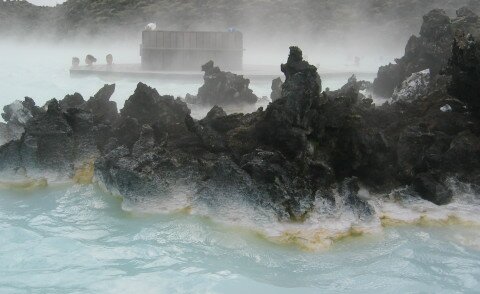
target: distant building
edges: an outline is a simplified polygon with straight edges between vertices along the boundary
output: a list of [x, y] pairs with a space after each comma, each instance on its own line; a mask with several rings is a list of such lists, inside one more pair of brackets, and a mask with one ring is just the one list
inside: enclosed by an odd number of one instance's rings
[[241, 32], [234, 30], [230, 30], [227, 32], [200, 32], [178, 31], [145, 30], [142, 34], [141, 54], [142, 66], [145, 70], [200, 70], [201, 66], [212, 59], [216, 65], [226, 70], [242, 70], [243, 66], [243, 36]]

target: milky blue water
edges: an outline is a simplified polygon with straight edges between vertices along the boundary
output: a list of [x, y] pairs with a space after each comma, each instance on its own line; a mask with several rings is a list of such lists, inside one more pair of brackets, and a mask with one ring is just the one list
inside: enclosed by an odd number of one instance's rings
[[463, 245], [454, 238], [459, 229], [468, 232], [467, 228], [459, 226], [402, 226], [386, 228], [381, 234], [349, 238], [338, 242], [328, 250], [316, 252], [304, 251], [295, 246], [274, 244], [250, 230], [220, 225], [209, 218], [179, 213], [167, 214], [145, 214], [122, 211], [121, 199], [103, 193], [93, 186], [69, 186], [28, 191], [0, 190], [0, 293], [261, 293], [332, 293], [336, 292], [433, 293], [474, 292], [479, 289], [480, 269], [480, 253], [477, 242], [473, 247]]
[[[316, 209], [303, 225], [279, 223], [273, 216], [236, 203], [225, 205], [226, 209], [196, 207], [181, 195], [174, 199], [160, 199], [144, 206], [135, 206], [102, 190], [97, 184], [79, 185], [52, 182], [34, 187], [9, 183], [0, 177], [0, 293], [391, 293], [476, 293], [480, 288], [480, 206], [477, 195], [459, 192], [451, 205], [441, 208], [417, 199], [399, 202], [393, 197], [385, 199], [363, 192], [376, 211], [375, 219], [367, 224], [356, 218], [344, 207], [327, 207], [319, 200]], [[117, 59], [127, 63], [138, 61], [137, 47], [122, 48], [118, 45], [60, 44], [55, 46], [0, 43], [0, 105], [28, 95], [43, 103], [54, 97], [61, 98], [67, 93], [79, 92], [86, 97], [93, 95], [105, 82], [116, 82], [117, 90], [113, 98], [120, 106], [133, 91], [138, 81], [130, 79], [106, 81], [93, 77], [72, 80], [67, 73], [71, 57], [92, 53], [98, 56], [113, 52]], [[184, 95], [188, 92], [195, 93], [202, 81], [185, 82], [158, 80], [145, 80], [164, 94]], [[344, 83], [348, 75], [324, 77], [324, 85], [334, 88]], [[253, 82], [253, 90], [260, 96], [269, 94], [269, 83]]]

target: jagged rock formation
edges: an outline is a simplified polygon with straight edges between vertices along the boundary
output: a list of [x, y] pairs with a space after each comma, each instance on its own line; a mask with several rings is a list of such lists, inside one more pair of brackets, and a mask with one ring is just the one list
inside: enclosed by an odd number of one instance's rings
[[371, 93], [372, 85], [372, 83], [364, 80], [358, 81], [356, 76], [352, 75], [348, 80], [346, 84], [336, 91], [331, 91], [327, 87], [326, 92], [335, 97], [337, 97], [340, 95], [345, 95], [350, 92], [357, 93], [362, 92], [367, 93]]
[[[162, 136], [156, 135], [151, 122], [144, 126], [132, 148], [120, 144], [107, 155], [97, 162], [97, 175], [113, 190], [125, 195], [153, 195], [173, 193], [179, 187], [200, 201], [207, 199], [212, 202], [224, 201], [230, 197], [245, 199], [253, 203], [274, 209], [280, 217], [301, 220], [310, 210], [316, 197], [324, 197], [334, 202], [331, 189], [349, 187], [349, 192], [343, 192], [367, 216], [372, 209], [356, 196], [356, 185], [346, 184], [359, 182], [376, 191], [388, 191], [392, 188], [410, 184], [424, 198], [437, 204], [446, 204], [452, 199], [452, 193], [445, 181], [451, 176], [470, 183], [479, 184], [480, 157], [478, 128], [479, 122], [466, 111], [464, 102], [446, 94], [446, 90], [441, 87], [425, 94], [425, 98], [408, 101], [400, 101], [375, 108], [370, 99], [364, 97], [358, 92], [368, 86], [352, 77], [347, 84], [338, 91], [321, 93], [321, 82], [315, 68], [304, 61], [300, 49], [292, 47], [288, 62], [281, 67], [287, 79], [282, 87], [282, 96], [266, 108], [250, 114], [227, 115], [220, 107], [214, 107], [205, 118], [199, 121], [192, 119], [184, 108], [169, 109], [178, 119], [162, 119], [167, 130], [169, 125], [181, 126], [181, 130], [168, 131]], [[450, 111], [440, 110], [447, 104], [452, 106]], [[182, 134], [174, 138], [173, 133]]]
[[422, 97], [428, 93], [430, 80], [430, 70], [428, 69], [420, 72], [414, 73], [404, 81], [402, 83], [399, 87], [396, 88], [392, 96], [393, 100], [398, 101], [398, 100], [411, 101]]
[[234, 74], [230, 72], [221, 71], [219, 67], [214, 66], [213, 61], [210, 61], [201, 67], [204, 74], [204, 85], [199, 88], [197, 96], [187, 95], [186, 101], [191, 104], [195, 104], [203, 106], [223, 106], [249, 104], [257, 104], [258, 98], [249, 87], [250, 81], [249, 79], [245, 79], [243, 76]]
[[23, 102], [17, 101], [3, 108], [4, 113], [2, 113], [2, 117], [6, 123], [0, 123], [0, 146], [10, 141], [19, 139], [23, 133], [25, 127], [28, 122], [33, 116], [38, 114], [41, 110], [35, 106], [35, 102], [30, 97], [25, 97], [25, 99]]
[[271, 89], [272, 91], [270, 97], [271, 101], [275, 101], [281, 98], [281, 94], [283, 82], [282, 82], [281, 78], [277, 78], [272, 81]]
[[396, 88], [401, 86], [402, 82], [404, 81], [414, 73], [429, 69], [432, 77], [436, 76], [447, 64], [452, 52], [452, 44], [454, 37], [454, 32], [459, 29], [475, 35], [480, 35], [480, 21], [474, 12], [465, 7], [457, 10], [457, 18], [450, 19], [444, 10], [438, 9], [433, 10], [424, 16], [419, 38], [416, 35], [411, 37], [405, 49], [405, 54], [402, 58], [395, 60], [396, 64], [390, 64], [379, 69], [378, 74], [373, 86], [374, 93], [379, 96], [386, 97], [390, 97]]
[[[363, 218], [368, 218], [375, 210], [358, 196], [359, 184], [380, 194], [408, 184], [420, 196], [439, 205], [449, 203], [454, 195], [445, 181], [450, 177], [475, 185], [480, 185], [480, 120], [469, 112], [476, 104], [472, 91], [457, 92], [456, 83], [465, 81], [444, 77], [445, 83], [441, 79], [421, 98], [408, 101], [401, 100], [376, 107], [371, 99], [359, 93], [369, 85], [352, 77], [340, 90], [323, 92], [317, 69], [304, 60], [300, 48], [291, 47], [287, 63], [280, 66], [285, 75], [280, 97], [266, 108], [252, 113], [228, 115], [217, 105], [201, 120], [193, 119], [186, 104], [181, 100], [159, 95], [157, 91], [140, 83], [118, 115], [115, 104], [108, 101], [114, 86], [106, 86], [86, 103], [77, 93], [59, 102], [53, 100], [48, 105], [48, 110], [34, 115], [27, 124], [22, 138], [0, 147], [0, 170], [28, 169], [33, 163], [34, 168], [72, 173], [79, 161], [95, 156], [95, 175], [108, 189], [133, 201], [151, 197], [173, 197], [178, 194], [186, 195], [192, 201], [210, 205], [227, 205], [231, 201], [240, 201], [274, 211], [281, 220], [303, 221], [319, 198], [334, 203], [339, 198]], [[459, 38], [450, 68], [453, 78], [469, 68], [469, 47], [463, 47]], [[447, 94], [448, 84], [452, 95]], [[212, 66], [208, 69], [218, 73]]]
[[[194, 120], [180, 101], [175, 102], [179, 107], [162, 107], [167, 113], [175, 114], [176, 120], [158, 114], [164, 133], [156, 136], [154, 121], [144, 121], [136, 125], [144, 124], [142, 133], [132, 147], [119, 143], [104, 157], [97, 162], [97, 175], [111, 189], [129, 197], [167, 194], [177, 189], [188, 192], [196, 200], [206, 199], [220, 203], [229, 199], [243, 199], [252, 203], [273, 209], [281, 218], [300, 220], [311, 208], [316, 197], [323, 197], [323, 190], [327, 196], [336, 179], [328, 163], [317, 159], [311, 149], [310, 137], [314, 132], [314, 125], [319, 118], [318, 108], [324, 99], [321, 94], [321, 82], [315, 68], [303, 60], [301, 51], [293, 46], [288, 62], [282, 68], [287, 77], [282, 89], [282, 97], [268, 107], [266, 111], [260, 110], [251, 114], [238, 114], [228, 115], [217, 105], [200, 121]], [[154, 90], [140, 84], [136, 92], [145, 93], [136, 99], [127, 101], [126, 108], [135, 107], [142, 113], [154, 107], [146, 102], [157, 96], [156, 106], [165, 103], [169, 98], [159, 96]], [[349, 197], [355, 197], [357, 191], [353, 191]], [[122, 117], [127, 113], [122, 109]], [[131, 128], [124, 124], [123, 129]]]
[[[19, 170], [39, 170], [52, 171], [72, 175], [76, 166], [99, 155], [98, 146], [104, 145], [103, 141], [110, 128], [112, 122], [107, 119], [108, 115], [113, 113], [117, 116], [116, 103], [108, 101], [113, 93], [115, 85], [107, 85], [86, 103], [80, 94], [68, 95], [61, 101], [54, 99], [48, 102], [44, 108], [37, 108], [32, 99], [27, 98], [23, 104], [28, 111], [28, 121], [23, 125], [24, 131], [21, 137], [0, 147], [0, 170], [14, 173]], [[15, 116], [6, 111], [3, 118], [10, 123]]]
[[480, 117], [480, 45], [471, 34], [466, 35], [464, 32], [458, 31], [453, 46], [453, 53], [447, 71], [452, 76], [452, 80], [449, 86], [449, 93], [455, 96], [469, 105], [471, 111], [478, 117]]

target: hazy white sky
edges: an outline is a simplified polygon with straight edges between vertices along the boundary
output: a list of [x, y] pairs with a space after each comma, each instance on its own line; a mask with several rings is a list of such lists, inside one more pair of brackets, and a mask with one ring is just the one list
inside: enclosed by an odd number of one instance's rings
[[28, 2], [30, 2], [36, 5], [41, 5], [52, 6], [56, 6], [54, 5], [67, 1], [65, 0], [28, 0]]

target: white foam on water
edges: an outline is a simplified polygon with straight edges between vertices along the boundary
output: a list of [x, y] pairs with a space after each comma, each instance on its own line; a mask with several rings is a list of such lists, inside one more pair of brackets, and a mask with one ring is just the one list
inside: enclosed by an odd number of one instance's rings
[[[453, 200], [449, 205], [439, 206], [417, 197], [406, 194], [406, 189], [401, 189], [394, 191], [389, 195], [370, 195], [365, 189], [361, 189], [361, 196], [375, 209], [372, 216], [359, 213], [338, 199], [333, 205], [329, 200], [318, 198], [313, 209], [303, 222], [283, 222], [279, 220], [274, 211], [266, 207], [256, 206], [241, 197], [216, 197], [214, 202], [205, 203], [191, 196], [193, 192], [186, 189], [178, 189], [170, 194], [147, 198], [136, 198], [134, 203], [124, 199], [122, 208], [127, 211], [139, 214], [171, 214], [200, 216], [227, 227], [254, 232], [269, 241], [279, 244], [293, 245], [308, 251], [315, 251], [328, 249], [337, 242], [346, 238], [364, 235], [381, 235], [386, 228], [402, 225], [415, 226], [457, 226], [480, 229], [480, 202], [478, 198], [469, 187], [451, 180], [451, 184], [456, 193]], [[474, 242], [478, 239], [466, 237], [463, 243]]]
[[[412, 197], [382, 197], [361, 191], [363, 197], [375, 207], [376, 213], [373, 218], [363, 218], [341, 203], [334, 205], [318, 198], [315, 209], [304, 223], [279, 222], [270, 210], [252, 205], [247, 202], [228, 199], [212, 207], [188, 196], [188, 189], [179, 189], [167, 197], [130, 202], [103, 192], [94, 185], [71, 185], [65, 186], [49, 186], [39, 189], [0, 189], [0, 234], [0, 261], [4, 265], [0, 270], [0, 289], [47, 289], [51, 291], [95, 291], [110, 292], [106, 285], [112, 285], [112, 292], [130, 284], [123, 292], [132, 293], [139, 289], [185, 293], [191, 288], [177, 285], [189, 285], [200, 292], [222, 293], [235, 289], [252, 289], [281, 292], [289, 289], [299, 293], [388, 290], [393, 285], [400, 291], [458, 290], [467, 292], [476, 288], [480, 280], [480, 242], [478, 217], [461, 218], [465, 212], [474, 215], [478, 204], [466, 205], [474, 195], [456, 194], [452, 204], [440, 207]], [[431, 283], [439, 285], [437, 290]]]
[[[375, 206], [380, 217], [385, 222], [391, 222], [401, 224], [454, 224], [458, 223], [466, 225], [473, 225], [480, 226], [480, 197], [467, 185], [455, 181], [451, 178], [450, 185], [455, 193], [453, 200], [450, 204], [442, 206], [438, 206], [428, 201], [415, 197], [411, 197], [402, 193], [402, 189], [392, 192], [387, 200], [377, 201]], [[395, 197], [398, 192], [404, 197], [399, 198]]]
[[[412, 195], [408, 188], [400, 188], [387, 195], [370, 194], [367, 190], [361, 189], [359, 195], [373, 207], [374, 212], [371, 216], [360, 213], [350, 206], [336, 193], [334, 202], [318, 197], [313, 208], [303, 222], [280, 221], [274, 211], [270, 208], [253, 204], [245, 197], [232, 193], [232, 198], [228, 195], [211, 195], [209, 199], [196, 198], [194, 188], [181, 185], [169, 188], [168, 194], [123, 198], [121, 209], [135, 215], [153, 215], [157, 214], [168, 215], [202, 217], [223, 226], [237, 230], [253, 232], [271, 242], [296, 246], [309, 251], [326, 250], [337, 241], [354, 236], [382, 234], [385, 228], [402, 225], [417, 226], [461, 226], [467, 228], [480, 228], [480, 198], [470, 186], [451, 179], [449, 184], [455, 195], [451, 203], [442, 207]], [[0, 189], [24, 191], [34, 191], [39, 189], [64, 188], [72, 184], [71, 180], [54, 172], [50, 174], [37, 171], [26, 171], [24, 175], [4, 175], [0, 181]], [[457, 236], [451, 239], [474, 248], [480, 247], [480, 243], [474, 243], [480, 239], [479, 235]], [[95, 181], [97, 186], [111, 195], [122, 197], [120, 191], [108, 191], [102, 182]]]
[[[191, 206], [191, 202], [177, 194], [176, 200], [131, 204], [102, 192], [93, 185], [72, 185], [65, 187], [50, 187], [34, 190], [0, 189], [0, 234], [0, 291], [18, 293], [34, 290], [53, 292], [77, 292], [136, 293], [140, 290], [179, 293], [220, 293], [240, 291], [315, 293], [386, 291], [393, 287], [400, 292], [428, 292], [475, 291], [480, 282], [480, 255], [478, 225], [446, 222], [418, 223], [408, 214], [419, 209], [428, 215], [431, 206], [416, 207], [421, 202], [412, 199], [403, 203], [392, 200], [382, 201], [373, 196], [368, 200], [384, 206], [386, 214], [395, 205], [402, 208], [395, 218], [409, 221], [402, 224], [381, 224], [377, 221], [363, 222], [346, 208], [334, 207], [326, 203], [318, 203], [317, 211], [302, 224], [281, 223], [275, 220], [268, 211], [262, 211], [241, 203], [226, 203], [219, 209], [204, 210], [202, 205], [179, 211], [184, 205]], [[449, 208], [437, 208], [450, 211], [456, 206], [457, 214], [462, 214], [456, 203]], [[438, 214], [434, 211], [431, 218], [436, 219]]]

